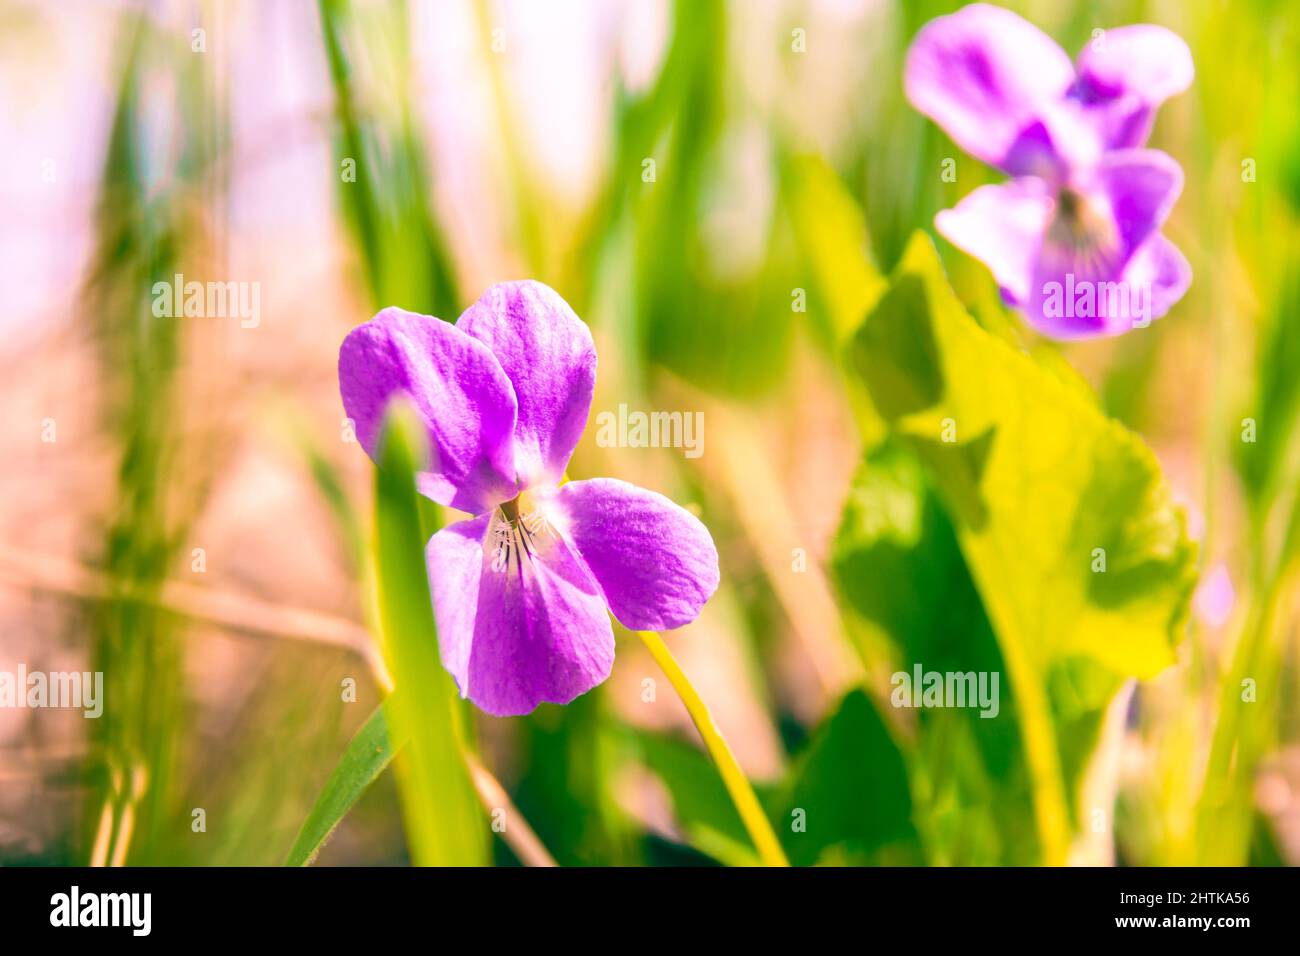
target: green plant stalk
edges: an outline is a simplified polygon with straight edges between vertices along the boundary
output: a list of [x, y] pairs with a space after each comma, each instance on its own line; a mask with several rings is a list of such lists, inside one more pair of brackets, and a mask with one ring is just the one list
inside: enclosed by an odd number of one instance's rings
[[339, 159], [353, 159], [356, 165], [352, 179], [339, 178], [336, 184], [340, 208], [359, 256], [372, 305], [377, 308], [396, 303], [415, 310], [445, 317], [457, 315], [460, 306], [454, 265], [436, 215], [430, 189], [431, 171], [409, 105], [410, 42], [405, 34], [406, 4], [397, 2], [387, 12], [388, 26], [383, 53], [397, 74], [396, 88], [383, 90], [384, 100], [397, 103], [396, 119], [377, 116], [357, 93], [357, 73], [349, 58], [351, 42], [361, 43], [364, 31], [348, 0], [318, 0], [325, 56], [334, 97]]
[[[340, 129], [340, 145], [343, 155], [361, 163], [370, 155], [363, 138], [357, 108], [353, 98], [350, 69], [345, 56], [341, 36], [347, 14], [347, 4], [342, 0], [319, 0], [319, 8], [326, 59], [335, 96], [335, 107]], [[377, 298], [382, 285], [379, 228], [376, 202], [371, 175], [357, 176], [357, 181], [338, 190], [346, 219], [360, 248], [370, 290]]]
[[[1280, 570], [1266, 587], [1257, 591], [1260, 597], [1247, 622], [1231, 668], [1227, 671], [1220, 689], [1219, 714], [1212, 741], [1197, 818], [1199, 865], [1244, 865], [1247, 861], [1253, 804], [1251, 784], [1264, 748], [1262, 739], [1277, 716], [1276, 696], [1279, 685], [1280, 656], [1272, 646], [1284, 600], [1294, 582], [1295, 574], [1294, 565]], [[1242, 682], [1247, 678], [1255, 679], [1256, 701], [1247, 703], [1242, 699]]]
[[1021, 718], [1021, 731], [1038, 835], [1042, 845], [1043, 863], [1048, 866], [1063, 866], [1067, 863], [1071, 840], [1071, 827], [1056, 736], [1052, 729], [1055, 725], [1040, 669], [1029, 660], [1016, 641], [1002, 641], [1000, 645]]
[[418, 865], [484, 866], [488, 861], [488, 831], [461, 748], [462, 735], [455, 687], [439, 659], [414, 480], [417, 463], [422, 460], [422, 435], [411, 411], [398, 407], [388, 415], [380, 447], [375, 489], [374, 579], [381, 641], [387, 665], [400, 694], [390, 694], [384, 712], [394, 740], [410, 740], [396, 767], [412, 859]]
[[[1251, 539], [1257, 563], [1254, 573], [1254, 601], [1243, 629], [1230, 667], [1223, 672], [1219, 693], [1219, 709], [1210, 744], [1210, 753], [1198, 800], [1195, 843], [1199, 864], [1242, 865], [1248, 861], [1253, 819], [1253, 778], [1265, 749], [1265, 739], [1275, 725], [1279, 712], [1276, 699], [1283, 662], [1276, 636], [1285, 626], [1285, 607], [1300, 574], [1300, 501], [1294, 497], [1280, 506], [1290, 508], [1276, 566], [1271, 568], [1264, 558], [1267, 520], [1279, 507], [1276, 491], [1255, 518]], [[1247, 678], [1254, 678], [1257, 697], [1249, 704], [1242, 700], [1242, 682]]]
[[360, 797], [391, 763], [397, 751], [405, 747], [405, 740], [395, 744], [390, 740], [384, 707], [380, 705], [356, 733], [301, 827], [284, 861], [283, 866], [309, 866], [314, 862], [321, 849]]
[[[500, 57], [494, 53], [486, 55], [484, 65], [490, 81], [498, 129], [508, 166], [510, 185], [513, 191], [511, 206], [515, 209], [516, 224], [527, 261], [533, 273], [544, 272], [545, 259], [544, 238], [537, 194], [530, 178], [529, 165], [520, 146], [516, 123], [500, 62]], [[477, 24], [483, 49], [492, 50], [495, 38], [489, 3], [476, 3]]]
[[667, 677], [689, 713], [764, 864], [768, 866], [790, 866], [785, 854], [757, 797], [716, 724], [710, 711], [658, 634], [654, 632], [636, 632]]

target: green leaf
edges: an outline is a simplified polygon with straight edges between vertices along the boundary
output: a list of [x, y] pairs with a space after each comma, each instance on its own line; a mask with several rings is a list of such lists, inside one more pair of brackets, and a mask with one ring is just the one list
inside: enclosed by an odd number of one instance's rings
[[284, 866], [305, 866], [311, 864], [338, 825], [374, 781], [379, 777], [392, 761], [395, 753], [406, 742], [401, 740], [395, 748], [390, 738], [385, 713], [385, 703], [376, 709], [354, 736], [305, 820], [285, 860]]
[[412, 411], [397, 404], [389, 412], [380, 444], [376, 476], [375, 575], [380, 628], [386, 661], [397, 690], [385, 712], [395, 740], [409, 739], [409, 744], [397, 762], [398, 783], [412, 858], [417, 865], [481, 865], [488, 860], [488, 831], [461, 748], [460, 711], [455, 685], [439, 660], [414, 477], [419, 464], [424, 460], [423, 433]]
[[886, 283], [872, 263], [865, 218], [859, 205], [824, 159], [817, 156], [799, 156], [786, 161], [782, 170], [782, 185], [796, 238], [810, 268], [815, 306], [812, 310], [815, 326], [831, 341], [840, 344], [858, 327], [867, 311], [885, 291]]
[[891, 286], [854, 339], [852, 358], [880, 414], [922, 459], [952, 512], [962, 550], [1002, 642], [1013, 641], [1038, 667], [1073, 654], [1093, 658], [1120, 675], [1150, 677], [1171, 662], [1195, 579], [1195, 544], [1187, 538], [1184, 514], [1174, 505], [1155, 458], [1138, 437], [1104, 415], [1075, 390], [972, 321], [948, 287], [932, 243], [922, 234], [912, 240]]
[[1018, 708], [1040, 835], [1047, 862], [1063, 863], [1069, 844], [1072, 787], [1091, 748], [1102, 707], [1123, 676], [1150, 677], [1173, 661], [1195, 581], [1195, 548], [1153, 455], [1134, 434], [1106, 417], [1081, 390], [975, 324], [952, 293], [930, 239], [919, 233], [910, 243], [889, 287], [851, 342], [850, 361], [896, 440], [916, 455], [946, 506], [970, 574], [996, 633]]
[[[886, 639], [883, 654], [907, 672], [919, 663], [925, 671], [1006, 673], [996, 638], [957, 542], [954, 529], [916, 459], [890, 440], [867, 455], [854, 480], [834, 544], [832, 566], [845, 606]], [[926, 782], [917, 791], [916, 819], [932, 862], [945, 865], [1031, 864], [1037, 852], [1014, 693], [1000, 685], [998, 718], [983, 718], [977, 708], [916, 710], [917, 735], [908, 760]], [[880, 658], [883, 650], [860, 636], [867, 661]]]
[[723, 863], [733, 866], [760, 866], [749, 835], [715, 767], [700, 748], [666, 735], [642, 731], [636, 734], [646, 766], [661, 779], [671, 798], [678, 825], [689, 845]]
[[811, 865], [830, 858], [838, 862], [920, 862], [917, 836], [912, 820], [912, 804], [906, 765], [899, 749], [870, 699], [860, 690], [848, 692], [833, 715], [818, 730], [808, 750], [794, 769], [783, 816], [778, 828], [793, 865]]

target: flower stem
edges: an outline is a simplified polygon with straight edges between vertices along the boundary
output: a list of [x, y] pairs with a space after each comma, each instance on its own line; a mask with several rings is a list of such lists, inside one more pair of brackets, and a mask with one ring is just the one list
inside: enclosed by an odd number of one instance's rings
[[681, 699], [701, 736], [710, 755], [764, 865], [771, 866], [790, 866], [786, 856], [748, 780], [739, 766], [729, 746], [719, 730], [709, 710], [658, 634], [640, 630], [639, 635]]

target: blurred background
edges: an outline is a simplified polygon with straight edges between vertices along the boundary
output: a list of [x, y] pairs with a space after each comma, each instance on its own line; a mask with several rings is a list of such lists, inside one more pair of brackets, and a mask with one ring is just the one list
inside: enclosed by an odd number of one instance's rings
[[[960, 4], [927, 0], [508, 0], [0, 3], [0, 671], [103, 671], [105, 714], [0, 707], [0, 864], [278, 864], [351, 736], [380, 701], [364, 588], [372, 464], [350, 438], [337, 392], [336, 350], [347, 331], [386, 304], [453, 319], [493, 282], [528, 277], [550, 283], [594, 329], [601, 362], [593, 413], [629, 409], [703, 412], [703, 450], [598, 447], [590, 425], [568, 474], [618, 477], [670, 495], [702, 515], [721, 552], [722, 586], [699, 620], [667, 637], [759, 791], [795, 863], [1016, 864], [1044, 862], [1014, 696], [1001, 717], [891, 709], [889, 673], [917, 663], [913, 630], [923, 620], [962, 671], [999, 654], [946, 513], [922, 474], [895, 461], [841, 351], [916, 230], [994, 173], [964, 155], [902, 98], [902, 57], [920, 25]], [[1052, 687], [1072, 824], [1071, 863], [1273, 865], [1300, 861], [1300, 699], [1297, 692], [1296, 492], [1300, 485], [1300, 8], [1286, 0], [1047, 1], [1008, 3], [1075, 54], [1098, 28], [1153, 21], [1180, 33], [1193, 49], [1197, 83], [1161, 108], [1152, 142], [1182, 163], [1188, 182], [1166, 230], [1194, 266], [1193, 288], [1167, 316], [1139, 334], [1060, 347], [1036, 338], [1000, 303], [984, 267], [940, 241], [947, 277], [977, 320], [1062, 375], [1082, 374], [1101, 408], [1149, 444], [1199, 546], [1197, 583], [1174, 664], [1149, 681], [1110, 684], [1076, 739]], [[482, 757], [547, 851], [561, 864], [752, 863], [753, 850], [680, 705], [641, 644], [620, 632], [613, 678], [575, 703], [511, 720], [475, 717]], [[401, 864], [408, 858], [392, 774], [379, 778], [321, 854], [320, 864]], [[157, 317], [152, 288], [174, 276], [257, 287], [257, 316]], [[854, 547], [854, 523], [901, 510], [925, 516], [926, 547], [889, 559]], [[886, 615], [861, 582], [902, 595]], [[1248, 708], [1235, 705], [1243, 673], [1260, 686]], [[519, 849], [497, 836], [496, 862], [518, 863]], [[816, 826], [792, 836], [791, 814], [803, 807]], [[899, 481], [872, 481], [874, 460]]]

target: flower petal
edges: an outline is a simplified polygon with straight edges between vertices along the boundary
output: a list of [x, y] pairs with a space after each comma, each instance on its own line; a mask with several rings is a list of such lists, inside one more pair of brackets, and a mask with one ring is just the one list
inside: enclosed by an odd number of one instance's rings
[[515, 427], [515, 465], [521, 487], [558, 483], [586, 424], [594, 389], [597, 359], [590, 331], [557, 292], [537, 281], [521, 281], [494, 285], [460, 317], [456, 327], [485, 344], [497, 358], [512, 383], [518, 402], [518, 418]]
[[623, 625], [634, 630], [664, 630], [679, 627], [693, 620], [718, 586], [720, 577], [717, 551], [707, 529], [700, 520], [664, 496], [615, 479], [602, 478], [567, 483], [557, 491], [547, 509], [556, 527], [574, 546], [599, 583], [612, 612]]
[[1158, 230], [1182, 188], [1182, 170], [1171, 157], [1154, 150], [1124, 150], [1106, 154], [1087, 175], [1060, 193], [1038, 254], [1024, 311], [1029, 321], [1046, 334], [1065, 339], [1115, 334], [1150, 321], [1153, 287], [1129, 282], [1129, 261]]
[[971, 4], [950, 15], [937, 18], [924, 26], [910, 47], [905, 66], [905, 90], [910, 103], [941, 126], [958, 145], [981, 160], [1014, 173], [1031, 170], [1010, 168], [1007, 163], [1025, 130], [1045, 116], [1045, 106], [1064, 97], [1076, 80], [1071, 60], [1057, 44], [1035, 26], [1007, 10], [984, 4]]
[[439, 503], [477, 514], [516, 494], [512, 439], [516, 418], [516, 401], [508, 377], [490, 351], [480, 342], [439, 319], [389, 307], [348, 334], [339, 351], [339, 379], [343, 405], [361, 445], [373, 458], [386, 406], [398, 394], [409, 398], [428, 432], [431, 455], [430, 469], [418, 477], [419, 490]]
[[1103, 149], [1092, 119], [1078, 102], [1066, 99], [1041, 104], [1036, 118], [1023, 128], [1009, 147], [1000, 167], [1015, 176], [1035, 176], [1054, 184], [1060, 184], [1070, 180], [1073, 170], [1089, 168], [1101, 156]]
[[1190, 49], [1180, 37], [1165, 28], [1151, 25], [1134, 25], [1108, 30], [1085, 47], [1078, 60], [1078, 82], [1074, 93], [1095, 116], [1109, 149], [1142, 146], [1149, 134], [1155, 110], [1165, 100], [1187, 89], [1195, 76]]
[[1065, 258], [1057, 260], [1054, 268], [1050, 256], [1044, 256], [1036, 274], [1034, 292], [1024, 310], [1029, 321], [1041, 331], [1058, 339], [1074, 339], [1121, 334], [1135, 328], [1144, 327], [1167, 312], [1184, 294], [1191, 282], [1191, 268], [1181, 253], [1166, 237], [1157, 233], [1150, 236], [1120, 270], [1107, 265], [1090, 269], [1091, 263]]
[[1165, 236], [1156, 233], [1131, 258], [1124, 278], [1132, 285], [1149, 289], [1150, 319], [1159, 318], [1181, 299], [1191, 284], [1192, 276], [1191, 266], [1178, 248]]
[[1182, 168], [1173, 158], [1158, 150], [1123, 150], [1107, 153], [1097, 164], [1092, 183], [1087, 190], [1103, 193], [1121, 243], [1120, 251], [1124, 261], [1162, 225], [1181, 192], [1184, 179]]
[[553, 533], [542, 532], [535, 538], [531, 556], [515, 550], [505, 563], [494, 559], [493, 523], [505, 520], [497, 513], [454, 524], [433, 535], [426, 552], [442, 661], [462, 692], [482, 710], [498, 716], [524, 715], [543, 702], [565, 704], [607, 679], [614, 660], [614, 637], [600, 586], [566, 542]]
[[1188, 88], [1194, 77], [1194, 67], [1189, 47], [1181, 37], [1164, 27], [1140, 24], [1106, 30], [1097, 40], [1086, 45], [1078, 59], [1079, 85], [1095, 97], [1111, 97], [1133, 92], [1147, 102], [1156, 105]]
[[1035, 177], [1026, 177], [1003, 184], [979, 186], [960, 201], [956, 207], [937, 213], [934, 227], [951, 243], [984, 263], [989, 269], [1011, 304], [1021, 304], [1028, 300], [1034, 265], [1053, 207], [1047, 184]]
[[463, 695], [468, 684], [468, 669], [478, 605], [479, 583], [489, 549], [485, 541], [494, 516], [490, 513], [449, 525], [435, 533], [427, 544], [425, 555], [438, 633], [437, 640], [443, 665], [454, 677]]
[[1133, 94], [1124, 94], [1115, 98], [1084, 105], [1081, 110], [1084, 120], [1091, 125], [1098, 141], [1103, 147], [1117, 149], [1142, 147], [1149, 137], [1154, 123], [1156, 108]]

